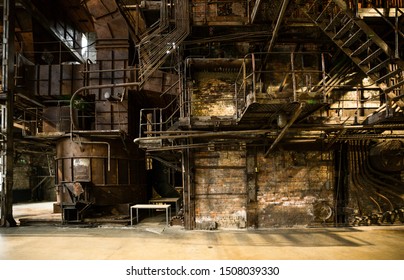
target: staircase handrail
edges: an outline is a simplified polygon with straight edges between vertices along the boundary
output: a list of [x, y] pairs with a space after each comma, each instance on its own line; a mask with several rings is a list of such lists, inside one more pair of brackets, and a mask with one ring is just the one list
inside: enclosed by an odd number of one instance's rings
[[[166, 128], [167, 124], [169, 124], [173, 125], [173, 121], [180, 109], [180, 106], [178, 106], [177, 98], [174, 98], [168, 105], [162, 108], [144, 108], [140, 110], [139, 136], [139, 138], [142, 138], [142, 135], [144, 131], [144, 127], [146, 127], [150, 125], [154, 128], [159, 128], [149, 132], [164, 131], [165, 126]], [[164, 116], [164, 112], [168, 110], [174, 103], [176, 103], [176, 107], [174, 111], [168, 117], [164, 119], [163, 116]], [[147, 118], [147, 113], [152, 113], [153, 118], [152, 122], [149, 122]], [[145, 118], [146, 116], [146, 122], [142, 122]], [[159, 119], [157, 120], [154, 119]]]
[[[255, 66], [256, 66], [255, 53], [249, 53], [243, 57], [243, 61], [238, 74], [236, 78], [235, 85], [235, 98], [236, 118], [238, 119], [242, 110], [246, 107], [247, 101], [247, 97], [249, 93], [247, 92], [248, 88], [248, 80], [251, 79], [252, 83], [251, 95], [254, 100], [256, 96], [256, 85], [255, 87], [256, 79], [256, 70]], [[247, 74], [247, 63], [251, 63], [251, 72]]]
[[[375, 45], [376, 45], [385, 52], [388, 56], [393, 57], [394, 57], [394, 53], [385, 41], [379, 36], [362, 20], [356, 17], [354, 13], [350, 10], [346, 3], [342, 0], [332, 0], [342, 11], [346, 13], [346, 15], [353, 19], [358, 26], [367, 34], [371, 34], [370, 38]], [[399, 67], [404, 67], [404, 62], [400, 60], [398, 60], [395, 62], [401, 66]]]
[[[138, 52], [139, 53], [140, 67], [139, 80], [144, 83], [165, 61], [166, 59], [179, 45], [189, 34], [189, 5], [188, 1], [175, 0], [174, 9], [175, 7], [175, 27], [167, 33], [163, 33], [167, 30], [165, 23], [147, 36], [143, 38], [137, 46]], [[164, 12], [164, 8], [161, 11], [161, 16], [165, 16], [168, 21], [168, 14]], [[157, 41], [153, 40], [157, 37]]]

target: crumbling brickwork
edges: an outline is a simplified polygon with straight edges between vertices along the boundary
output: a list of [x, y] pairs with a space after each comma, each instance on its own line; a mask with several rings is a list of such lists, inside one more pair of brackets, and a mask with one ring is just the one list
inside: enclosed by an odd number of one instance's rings
[[258, 216], [258, 227], [262, 228], [282, 226], [286, 226], [307, 225], [320, 219], [316, 213], [315, 206], [320, 203], [325, 203], [332, 206], [333, 196], [333, 192], [332, 188], [333, 182], [333, 164], [330, 159], [330, 155], [317, 152], [280, 151], [273, 154], [265, 158], [262, 153], [258, 154], [258, 174], [257, 178], [258, 192], [257, 194], [259, 211]]
[[194, 156], [195, 160], [195, 212], [196, 228], [201, 229], [226, 228], [245, 228], [246, 224], [246, 178], [245, 165], [246, 159], [245, 154], [245, 150], [220, 150], [216, 151], [197, 152]]
[[192, 116], [202, 116], [217, 117], [232, 116], [235, 114], [234, 91], [234, 85], [235, 73], [227, 73], [208, 72], [204, 73], [199, 73], [194, 75], [195, 77], [194, 87], [192, 91]]
[[[333, 162], [331, 158], [331, 154], [314, 151], [285, 151], [275, 152], [266, 157], [262, 151], [256, 153], [256, 165], [254, 169], [247, 162], [246, 150], [242, 149], [233, 150], [229, 149], [202, 151], [194, 153], [195, 181], [195, 219], [197, 229], [230, 228], [241, 228], [256, 227], [260, 228], [281, 227], [304, 226], [314, 223], [320, 223], [333, 218], [328, 215], [324, 216], [319, 207], [324, 207], [331, 211], [333, 207]], [[256, 179], [255, 189], [256, 199], [252, 193], [251, 174], [250, 169], [254, 170]]]

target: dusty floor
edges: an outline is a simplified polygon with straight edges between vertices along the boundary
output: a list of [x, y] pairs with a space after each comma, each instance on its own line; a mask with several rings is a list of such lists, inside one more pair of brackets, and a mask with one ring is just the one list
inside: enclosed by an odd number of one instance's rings
[[40, 203], [27, 205], [15, 205], [14, 210], [14, 216], [16, 220], [31, 217], [39, 218], [44, 217], [55, 219], [55, 223], [21, 226], [13, 228], [0, 228], [0, 259], [7, 260], [160, 260], [312, 260], [404, 260], [404, 225], [359, 227], [349, 228], [303, 228], [251, 230], [188, 231], [179, 226], [166, 227], [164, 215], [148, 218], [133, 226], [97, 226], [63, 225], [59, 223], [60, 215], [51, 213], [52, 208], [51, 204]]

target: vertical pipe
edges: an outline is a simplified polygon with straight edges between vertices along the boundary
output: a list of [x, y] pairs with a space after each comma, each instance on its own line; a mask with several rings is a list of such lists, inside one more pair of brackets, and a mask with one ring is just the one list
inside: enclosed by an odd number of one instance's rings
[[245, 105], [246, 103], [246, 94], [247, 86], [246, 71], [246, 63], [244, 60], [243, 67], [243, 84], [244, 94], [243, 98]]
[[[140, 6], [139, 0], [136, 0], [136, 17], [137, 17], [135, 21], [136, 23], [140, 23], [140, 9], [139, 4]], [[139, 24], [135, 24], [134, 29], [135, 27], [135, 34], [136, 36], [140, 36], [140, 28]], [[130, 11], [126, 12], [129, 13], [129, 12]]]
[[160, 121], [159, 127], [160, 131], [163, 131], [163, 109], [160, 109], [159, 112], [159, 123]]
[[334, 156], [335, 180], [334, 199], [335, 203], [334, 208], [334, 214], [335, 212], [334, 221], [336, 226], [341, 225], [346, 225], [347, 219], [346, 221], [347, 215], [346, 217], [345, 209], [347, 205], [348, 199], [348, 185], [349, 181], [348, 178], [349, 172], [348, 167], [349, 161], [349, 148], [348, 144], [341, 144], [339, 148], [335, 150]]
[[3, 48], [2, 71], [2, 85], [3, 91], [6, 95], [6, 140], [2, 147], [6, 154], [2, 164], [5, 164], [5, 176], [4, 185], [2, 186], [1, 201], [1, 226], [17, 226], [16, 222], [13, 217], [12, 207], [13, 203], [12, 199], [13, 183], [14, 154], [13, 123], [14, 95], [14, 46], [15, 24], [15, 0], [3, 0]]
[[361, 97], [359, 96], [361, 96], [360, 92], [359, 85], [356, 88], [356, 110], [354, 116], [354, 124], [358, 124], [358, 119], [359, 109], [359, 105]]
[[253, 53], [251, 54], [252, 70], [252, 82], [253, 90], [252, 88], [253, 96], [253, 102], [256, 102], [256, 81], [255, 64], [255, 57]]
[[[146, 126], [146, 130], [147, 132], [151, 132], [153, 129], [152, 125], [153, 121], [153, 117], [151, 113], [147, 113], [146, 117], [147, 121], [146, 120], [147, 125]], [[153, 136], [148, 134], [147, 134], [146, 136]]]
[[297, 100], [296, 82], [295, 70], [294, 63], [294, 54], [292, 51], [291, 56], [291, 65], [292, 77], [293, 93], [293, 101], [296, 102]]
[[401, 58], [399, 56], [399, 25], [398, 8], [398, 0], [396, 0], [395, 3], [395, 58], [397, 59]]
[[237, 77], [236, 81], [234, 85], [235, 85], [235, 92], [234, 90], [235, 94], [234, 97], [236, 113], [236, 120], [240, 119], [239, 118], [238, 102], [238, 89], [237, 85], [238, 77]]
[[[139, 118], [140, 122], [139, 120], [139, 138], [143, 137], [142, 136], [142, 128], [143, 124], [142, 123], [143, 119], [142, 121], [143, 117], [142, 119], [143, 114], [143, 110], [142, 108], [139, 112], [139, 116], [140, 114]], [[147, 121], [146, 122], [147, 124]]]
[[326, 89], [326, 77], [325, 64], [325, 60], [324, 53], [321, 54], [322, 66], [322, 75], [323, 91], [323, 102], [325, 103], [327, 102]]
[[153, 118], [151, 123], [152, 125], [153, 130], [157, 130], [157, 127], [155, 125], [155, 120], [157, 120], [157, 118], [156, 109], [153, 109]]
[[[186, 148], [187, 149], [182, 150], [182, 169], [183, 191], [183, 209], [184, 215], [185, 229], [191, 230], [194, 229], [195, 219], [195, 207], [193, 199], [192, 182], [190, 149]], [[187, 140], [187, 144], [191, 144], [188, 142]]]

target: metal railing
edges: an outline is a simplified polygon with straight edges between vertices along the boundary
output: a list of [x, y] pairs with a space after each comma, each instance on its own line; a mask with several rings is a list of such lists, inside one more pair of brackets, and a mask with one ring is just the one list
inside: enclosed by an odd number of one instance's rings
[[140, 110], [139, 138], [146, 137], [160, 136], [161, 132], [167, 131], [169, 129], [174, 127], [177, 120], [179, 116], [180, 107], [177, 98], [174, 98], [166, 107], [162, 108], [145, 108]]
[[[246, 107], [250, 104], [256, 102], [258, 94], [265, 94], [268, 99], [281, 98], [285, 96], [292, 101], [298, 101], [300, 94], [305, 93], [318, 97], [320, 94], [325, 100], [325, 95], [330, 92], [330, 87], [333, 85], [328, 82], [332, 79], [325, 69], [325, 53], [313, 52], [274, 52], [270, 53], [250, 53], [245, 56], [235, 83], [235, 99], [237, 111], [237, 120]], [[283, 61], [289, 61], [284, 69], [279, 69], [264, 67], [259, 67], [260, 61], [257, 57], [276, 55], [277, 58], [284, 57]], [[305, 67], [304, 57], [307, 57], [306, 61], [313, 57], [313, 62], [319, 62], [311, 67]]]
[[251, 102], [255, 102], [256, 98], [256, 63], [255, 54], [251, 53], [246, 55], [243, 60], [243, 62], [235, 82], [235, 100], [236, 114], [237, 114], [236, 118], [238, 119], [241, 117], [242, 113], [247, 106]]

